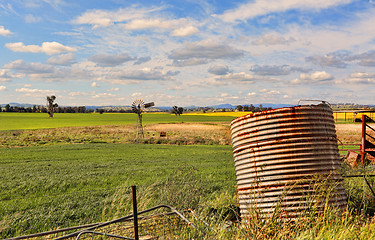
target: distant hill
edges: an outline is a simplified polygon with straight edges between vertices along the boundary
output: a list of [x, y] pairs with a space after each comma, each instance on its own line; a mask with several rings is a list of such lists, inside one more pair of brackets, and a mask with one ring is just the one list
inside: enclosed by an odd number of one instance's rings
[[[278, 108], [289, 107], [294, 106], [290, 104], [278, 104], [266, 103], [262, 103], [260, 104], [253, 104], [253, 106], [258, 107], [261, 105], [264, 107], [270, 107], [274, 109]], [[218, 105], [210, 106], [213, 108], [219, 108], [234, 109], [238, 106], [237, 105], [225, 104], [222, 104]], [[245, 105], [249, 106], [251, 104], [241, 104], [239, 105], [245, 106]]]
[[[10, 106], [13, 107], [33, 107], [35, 105], [40, 105], [38, 104], [34, 104], [18, 103], [9, 103]], [[1, 107], [5, 107], [7, 104], [0, 104]]]
[[[85, 107], [90, 110], [103, 109], [121, 109], [128, 110], [132, 107], [128, 105], [110, 105], [102, 106], [90, 105]], [[268, 108], [270, 107], [274, 109], [286, 107], [291, 107], [296, 105], [287, 104], [279, 103], [281, 104], [267, 103], [262, 103], [260, 104], [253, 104], [253, 106], [258, 107], [261, 105]], [[374, 107], [374, 105], [367, 105], [347, 104], [343, 104], [330, 104], [334, 108], [359, 108], [364, 106], [369, 107]], [[206, 107], [215, 109], [236, 109], [237, 105], [227, 104], [220, 104], [218, 105], [206, 106]], [[15, 107], [23, 107], [28, 108], [26, 107], [40, 106], [40, 104], [17, 103], [9, 103], [10, 106]], [[170, 106], [156, 106], [149, 109], [151, 111], [169, 111], [172, 109], [172, 105]], [[183, 108], [192, 109], [205, 108], [205, 107], [193, 105], [194, 106], [186, 106]], [[249, 106], [251, 104], [239, 104], [245, 107], [245, 105]], [[5, 107], [7, 104], [0, 104], [1, 107]], [[63, 107], [69, 107], [67, 106], [60, 106]], [[70, 106], [73, 107], [79, 107], [77, 106]]]

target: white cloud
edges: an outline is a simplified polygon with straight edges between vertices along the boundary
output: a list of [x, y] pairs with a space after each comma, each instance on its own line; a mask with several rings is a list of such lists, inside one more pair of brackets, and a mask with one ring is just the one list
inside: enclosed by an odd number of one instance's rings
[[177, 71], [167, 71], [156, 69], [146, 68], [142, 68], [144, 69], [130, 70], [115, 72], [114, 71], [111, 75], [117, 79], [128, 80], [172, 80], [175, 75], [179, 74], [179, 72]]
[[160, 7], [152, 8], [140, 8], [130, 7], [128, 8], [121, 8], [117, 10], [113, 11], [101, 10], [91, 10], [87, 11], [83, 14], [77, 18], [73, 20], [73, 23], [78, 24], [88, 24], [93, 25], [93, 28], [104, 27], [113, 25], [115, 23], [119, 23], [127, 21], [134, 19], [141, 19], [149, 13], [160, 10]]
[[302, 1], [292, 0], [270, 0], [266, 1], [262, 0], [256, 0], [248, 3], [241, 4], [237, 8], [226, 11], [224, 14], [217, 16], [226, 22], [235, 22], [239, 20], [242, 21], [256, 17], [266, 15], [270, 13], [275, 13], [282, 12], [295, 9], [306, 10], [310, 10], [315, 11], [341, 5], [348, 4], [354, 0], [333, 0], [329, 1], [323, 0], [306, 0]]
[[13, 33], [9, 30], [4, 28], [5, 27], [0, 25], [0, 35], [2, 36], [6, 36], [11, 34]]
[[105, 98], [112, 97], [110, 98], [115, 97], [116, 97], [116, 95], [109, 93], [99, 93], [97, 94], [92, 96], [92, 98]]
[[246, 95], [248, 96], [256, 96], [258, 94], [255, 92], [251, 92]]
[[195, 58], [189, 58], [191, 59], [181, 60], [174, 60], [173, 62], [173, 66], [180, 67], [190, 66], [206, 64], [208, 63], [208, 61], [207, 59]]
[[99, 86], [96, 82], [92, 82], [91, 87], [99, 87]]
[[121, 53], [119, 54], [97, 54], [87, 59], [90, 61], [92, 61], [102, 66], [115, 66], [120, 65], [128, 61], [130, 61], [136, 59], [130, 56], [126, 53]]
[[341, 56], [337, 54], [327, 54], [323, 56], [319, 56], [315, 55], [316, 56], [310, 56], [305, 58], [306, 62], [310, 62], [316, 65], [333, 67], [340, 68], [345, 68], [347, 65], [343, 60]]
[[139, 92], [134, 92], [136, 93], [132, 93], [131, 96], [132, 97], [141, 97], [143, 94]]
[[142, 30], [147, 29], [162, 30], [169, 30], [173, 29], [169, 36], [181, 37], [185, 37], [193, 35], [199, 32], [198, 28], [188, 24], [192, 24], [188, 20], [184, 18], [171, 20], [166, 20], [158, 18], [149, 19], [134, 19], [122, 25], [127, 30]]
[[238, 84], [242, 84], [244, 83], [249, 84], [254, 83], [254, 82], [256, 79], [253, 75], [245, 73], [246, 72], [241, 72], [237, 73], [228, 73], [225, 75], [218, 75], [206, 80], [205, 83], [206, 85], [207, 83], [213, 86], [224, 85], [229, 85], [234, 83]]
[[61, 54], [59, 53], [66, 52], [72, 52], [77, 51], [77, 49], [67, 46], [65, 46], [57, 42], [43, 42], [41, 46], [35, 45], [23, 45], [25, 44], [21, 42], [17, 42], [15, 43], [9, 43], [5, 44], [6, 47], [11, 50], [15, 52], [23, 52], [40, 53], [44, 53], [48, 55]]
[[253, 41], [252, 42], [253, 45], [267, 45], [265, 46], [272, 45], [287, 45], [291, 43], [296, 41], [293, 37], [289, 37], [288, 39], [282, 36], [278, 36], [278, 35], [270, 33], [266, 33], [268, 34], [265, 34], [259, 38]]
[[0, 2], [0, 9], [4, 10], [5, 12], [5, 13], [9, 14], [13, 14], [17, 15], [17, 12], [15, 11], [10, 3], [5, 4], [4, 2], [4, 4]]
[[0, 85], [0, 91], [2, 91], [6, 90], [7, 87], [5, 86]]
[[280, 91], [272, 90], [265, 93], [268, 95], [276, 95], [280, 94]]
[[[317, 25], [311, 23], [301, 24], [291, 24], [283, 31], [288, 31], [283, 35], [288, 36], [294, 36], [299, 40], [290, 46], [285, 46], [285, 50], [301, 53], [300, 50], [304, 49], [306, 56], [321, 56], [329, 52], [333, 53], [344, 50], [367, 51], [373, 48], [373, 42], [375, 31], [375, 8], [370, 8], [363, 11], [351, 14], [346, 21], [332, 25], [324, 22]], [[331, 61], [328, 58], [322, 57], [324, 61]], [[280, 49], [277, 48], [271, 48], [274, 46], [270, 46], [272, 51]], [[340, 60], [345, 60], [340, 57], [342, 56], [335, 55]], [[263, 50], [260, 54], [267, 49], [261, 49]]]
[[17, 60], [10, 63], [4, 65], [4, 68], [9, 69], [15, 70], [20, 73], [29, 74], [35, 74], [48, 73], [52, 73], [56, 70], [55, 69], [53, 66], [40, 63], [28, 63], [22, 60]]
[[107, 90], [109, 92], [115, 92], [119, 91], [119, 88], [112, 88]]
[[343, 60], [352, 61], [359, 61], [358, 64], [358, 65], [362, 66], [373, 67], [375, 66], [375, 52], [373, 49], [372, 51], [368, 51], [360, 54], [357, 54], [345, 56], [345, 59]]
[[367, 67], [371, 67], [375, 66], [375, 53], [374, 49], [369, 51], [358, 54], [353, 54], [348, 51], [329, 53], [322, 56], [317, 55], [311, 56], [305, 58], [306, 62], [310, 62], [316, 65], [340, 68], [345, 68], [349, 65], [348, 64], [353, 62], [358, 63], [358, 65]]
[[177, 91], [185, 89], [184, 88], [180, 86], [175, 86], [171, 87], [168, 87], [167, 90], [174, 90]]
[[22, 88], [14, 90], [17, 92], [33, 95], [31, 94], [48, 94], [46, 95], [50, 94], [55, 95], [57, 91], [51, 90], [32, 89], [30, 88]]
[[48, 4], [54, 8], [59, 10], [60, 6], [66, 5], [65, 0], [23, 0], [23, 2], [22, 3], [26, 6], [24, 7], [31, 8], [39, 8], [43, 6], [43, 4]]
[[134, 62], [134, 65], [139, 65], [143, 63], [145, 63], [151, 60], [151, 57], [147, 56], [148, 57], [141, 57], [135, 58], [138, 60]]
[[316, 83], [320, 83], [329, 81], [334, 79], [334, 77], [330, 74], [325, 71], [316, 71], [311, 74], [307, 74], [303, 73], [300, 74], [299, 78], [295, 79], [290, 82], [293, 84], [303, 84]]
[[223, 64], [218, 64], [216, 65], [210, 66], [208, 70], [209, 73], [217, 75], [225, 75], [229, 73], [230, 71], [229, 67], [227, 65]]
[[359, 72], [354, 72], [356, 73], [351, 73], [349, 76], [349, 80], [348, 78], [347, 82], [352, 83], [365, 83], [363, 84], [375, 83], [375, 73]]
[[223, 76], [220, 76], [216, 77], [217, 80], [224, 81], [244, 82], [251, 83], [254, 81], [254, 76], [250, 74], [247, 74], [243, 72], [239, 72], [241, 73], [229, 73]]
[[186, 26], [188, 27], [183, 27], [176, 29], [171, 32], [170, 36], [184, 37], [193, 35], [199, 32], [198, 28], [197, 28], [193, 26]]
[[53, 56], [46, 60], [46, 63], [54, 65], [70, 65], [74, 63], [75, 57], [74, 53], [68, 53], [64, 54]]
[[19, 77], [18, 76], [13, 74], [7, 69], [0, 69], [0, 82], [7, 82], [9, 81], [13, 78]]
[[245, 54], [243, 50], [237, 49], [225, 44], [222, 44], [212, 40], [203, 40], [205, 41], [186, 43], [183, 48], [173, 50], [169, 56], [170, 59], [179, 60], [184, 60], [193, 58], [214, 59], [230, 58], [232, 59], [241, 57]]
[[81, 79], [82, 76], [86, 76], [84, 77], [87, 78], [92, 74], [88, 72], [81, 68], [80, 71], [69, 68], [58, 68], [52, 65], [35, 62], [29, 63], [22, 60], [17, 60], [4, 65], [4, 68], [9, 71], [15, 72], [14, 77], [18, 78], [23, 77], [23, 78], [28, 77], [32, 80], [39, 81], [60, 81], [64, 80]]
[[306, 69], [299, 67], [295, 67], [287, 65], [279, 65], [281, 66], [275, 65], [265, 65], [261, 66], [259, 65], [255, 65], [250, 68], [251, 69], [249, 70], [258, 75], [288, 75], [292, 73], [293, 72], [306, 72], [310, 71], [310, 69]]
[[75, 92], [70, 92], [68, 95], [73, 97], [78, 96], [87, 96], [92, 94], [94, 93], [84, 92], [77, 91]]
[[27, 14], [25, 17], [25, 22], [28, 23], [36, 23], [41, 21], [42, 19], [41, 17], [37, 17], [31, 14]]
[[30, 84], [24, 84], [25, 89], [26, 88], [29, 88], [33, 86]]
[[168, 21], [157, 19], [136, 19], [131, 21], [128, 23], [124, 24], [125, 29], [132, 30], [138, 30], [152, 28], [161, 28], [168, 29], [172, 28], [173, 24], [174, 24], [173, 21]]

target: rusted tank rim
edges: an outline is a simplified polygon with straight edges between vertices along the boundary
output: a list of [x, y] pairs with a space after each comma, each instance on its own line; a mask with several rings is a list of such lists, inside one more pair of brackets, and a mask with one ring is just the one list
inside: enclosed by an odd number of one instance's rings
[[325, 111], [330, 112], [332, 111], [330, 107], [326, 104], [322, 104], [318, 105], [307, 105], [291, 107], [274, 109], [265, 111], [248, 114], [241, 117], [235, 119], [231, 121], [231, 125], [232, 125], [245, 119], [251, 118], [255, 119], [258, 118], [262, 118], [266, 119], [268, 115], [273, 114], [271, 115], [277, 116], [278, 114], [282, 115], [288, 113], [292, 115], [297, 115], [297, 119], [299, 117], [298, 112], [306, 110], [308, 110], [313, 113], [313, 112], [317, 112], [312, 115], [323, 115], [322, 113]]

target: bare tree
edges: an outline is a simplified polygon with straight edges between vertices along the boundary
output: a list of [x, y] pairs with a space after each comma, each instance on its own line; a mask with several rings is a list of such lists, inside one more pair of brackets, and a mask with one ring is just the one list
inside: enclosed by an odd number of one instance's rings
[[47, 111], [49, 115], [50, 118], [53, 118], [53, 113], [54, 115], [55, 110], [58, 106], [58, 104], [54, 102], [56, 98], [53, 94], [52, 96], [47, 96]]

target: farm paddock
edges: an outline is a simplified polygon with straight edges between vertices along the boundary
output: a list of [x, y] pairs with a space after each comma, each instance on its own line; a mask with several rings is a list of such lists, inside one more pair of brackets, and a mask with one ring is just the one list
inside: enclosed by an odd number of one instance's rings
[[[163, 226], [164, 233], [153, 232], [170, 239], [293, 239], [370, 239], [375, 237], [375, 220], [373, 216], [375, 199], [363, 179], [345, 179], [345, 188], [349, 197], [348, 211], [342, 214], [336, 214], [334, 209], [329, 209], [322, 215], [309, 215], [295, 222], [276, 220], [280, 213], [275, 213], [275, 220], [265, 223], [254, 217], [245, 227], [234, 223], [228, 226], [228, 220], [237, 204], [233, 160], [230, 143], [229, 124], [224, 122], [197, 123], [150, 123], [145, 126], [145, 144], [132, 144], [135, 125], [83, 126], [47, 129], [3, 131], [0, 137], [2, 146], [0, 153], [1, 188], [7, 193], [1, 193], [1, 204], [0, 237], [4, 238], [89, 223], [106, 221], [129, 214], [131, 210], [131, 199], [130, 186], [136, 184], [139, 190], [138, 209], [143, 210], [160, 203], [169, 204], [180, 210], [188, 208], [194, 210], [194, 215], [186, 213], [198, 228], [192, 229], [174, 219], [159, 219], [158, 226]], [[350, 143], [356, 143], [360, 137], [360, 124], [336, 124], [338, 139]], [[127, 234], [124, 229], [118, 230], [126, 225], [115, 225], [117, 233]], [[344, 166], [345, 173], [361, 170]], [[149, 229], [148, 234], [152, 233], [152, 224], [147, 223], [144, 229]], [[374, 172], [370, 166], [366, 170], [368, 175]], [[160, 131], [166, 132], [166, 137], [160, 137]], [[215, 215], [209, 214], [211, 209], [215, 209]], [[368, 178], [373, 187], [374, 179]], [[136, 170], [141, 163], [142, 170]]]

